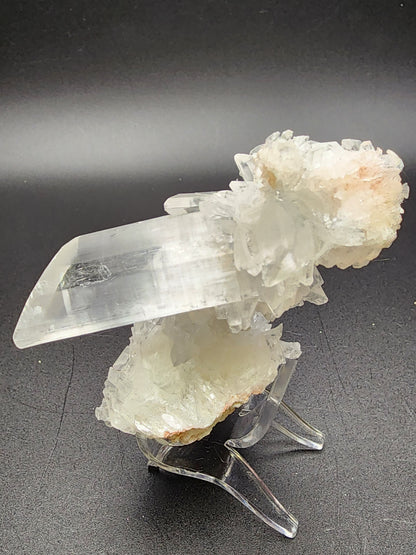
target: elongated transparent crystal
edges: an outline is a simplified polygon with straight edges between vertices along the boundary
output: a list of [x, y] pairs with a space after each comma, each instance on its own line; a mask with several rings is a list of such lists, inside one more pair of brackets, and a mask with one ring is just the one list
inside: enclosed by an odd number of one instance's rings
[[205, 307], [211, 307], [241, 300], [240, 288], [231, 250], [225, 251], [210, 240], [209, 223], [198, 213], [179, 216], [167, 216], [81, 236], [72, 240], [63, 247], [52, 260], [38, 281], [27, 302], [16, 327], [14, 338], [16, 345], [21, 348], [48, 342]]

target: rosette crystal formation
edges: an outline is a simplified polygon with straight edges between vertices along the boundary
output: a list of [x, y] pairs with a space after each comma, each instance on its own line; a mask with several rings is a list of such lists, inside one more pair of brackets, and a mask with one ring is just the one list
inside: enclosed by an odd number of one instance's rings
[[64, 246], [48, 266], [29, 298], [15, 331], [15, 343], [21, 347], [133, 323], [131, 341], [109, 372], [103, 400], [95, 415], [107, 424], [128, 433], [139, 432], [150, 438], [185, 444], [205, 437], [215, 425], [274, 380], [280, 362], [300, 356], [300, 344], [281, 341], [281, 327], [273, 328], [270, 323], [291, 308], [307, 301], [320, 305], [327, 301], [317, 266], [363, 267], [394, 241], [401, 222], [401, 203], [408, 194], [408, 186], [401, 181], [402, 160], [392, 151], [383, 152], [368, 141], [350, 140], [321, 143], [287, 132], [274, 134], [248, 155], [237, 154], [235, 158], [242, 180], [231, 182], [229, 191], [174, 195], [164, 203], [168, 216], [79, 237]]

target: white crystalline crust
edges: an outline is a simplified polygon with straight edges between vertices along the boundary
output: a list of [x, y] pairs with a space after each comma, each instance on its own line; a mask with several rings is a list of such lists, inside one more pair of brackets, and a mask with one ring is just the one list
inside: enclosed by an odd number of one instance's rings
[[171, 442], [190, 443], [208, 434], [215, 423], [248, 400], [251, 394], [262, 392], [275, 377], [278, 365], [288, 358], [297, 358], [300, 354], [299, 344], [281, 342], [281, 327], [273, 329], [261, 315], [257, 315], [250, 330], [234, 335], [225, 322], [217, 319], [212, 308], [137, 324], [133, 328], [130, 343], [110, 370], [105, 386], [103, 403], [96, 411], [96, 416], [108, 424], [133, 435], [137, 430], [148, 437], [162, 438]]
[[[212, 308], [134, 325], [131, 342], [110, 371], [104, 392], [104, 402], [97, 412], [97, 417], [117, 428], [130, 433], [138, 430], [148, 436], [187, 443], [208, 434], [213, 425], [246, 400], [251, 393], [261, 391], [275, 377], [277, 365], [287, 353], [287, 346], [279, 340], [276, 330], [266, 331], [265, 324], [305, 301], [321, 304], [327, 301], [317, 266], [362, 267], [392, 243], [400, 226], [403, 200], [408, 194], [408, 186], [401, 182], [402, 161], [391, 151], [384, 153], [367, 141], [345, 140], [341, 142], [318, 143], [305, 136], [293, 137], [292, 131], [274, 134], [248, 155], [235, 155], [243, 181], [234, 181], [226, 191], [176, 195], [165, 202], [165, 210], [172, 215], [181, 217], [186, 225], [186, 214], [202, 218], [209, 231], [206, 246], [234, 259], [239, 300], [223, 303]], [[291, 353], [294, 358], [300, 354], [296, 349]]]
[[250, 171], [253, 180], [275, 190], [282, 197], [296, 203], [304, 218], [311, 222], [318, 240], [318, 256], [315, 263], [327, 266], [336, 265], [343, 269], [349, 266], [362, 267], [379, 254], [380, 250], [391, 245], [400, 226], [403, 211], [400, 205], [408, 195], [408, 186], [402, 184], [400, 174], [404, 163], [391, 149], [384, 154], [380, 148], [375, 148], [370, 141], [345, 139], [340, 144], [336, 142], [321, 143], [309, 140], [307, 136], [293, 137], [291, 130], [280, 134], [276, 133], [269, 137], [264, 145], [256, 148], [242, 163], [242, 173]]

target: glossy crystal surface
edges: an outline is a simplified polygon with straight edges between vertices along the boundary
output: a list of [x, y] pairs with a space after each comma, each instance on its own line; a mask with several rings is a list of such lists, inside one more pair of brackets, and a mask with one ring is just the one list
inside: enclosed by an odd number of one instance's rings
[[198, 213], [180, 216], [167, 216], [84, 235], [74, 239], [65, 245], [52, 260], [38, 281], [27, 302], [15, 330], [14, 341], [21, 348], [48, 342], [205, 307], [209, 307], [242, 300], [232, 253], [223, 250], [210, 240], [209, 222]]

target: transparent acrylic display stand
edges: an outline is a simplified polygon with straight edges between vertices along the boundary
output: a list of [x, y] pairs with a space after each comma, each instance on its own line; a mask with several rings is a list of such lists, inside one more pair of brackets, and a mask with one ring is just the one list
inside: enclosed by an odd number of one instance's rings
[[[223, 488], [268, 525], [287, 537], [292, 538], [296, 535], [298, 524], [297, 520], [278, 500], [237, 450], [249, 447], [261, 440], [270, 428], [276, 430], [307, 449], [322, 450], [324, 442], [324, 434], [301, 419], [282, 399], [296, 365], [296, 361], [289, 360], [279, 367], [276, 379], [262, 394], [251, 397], [248, 402], [220, 423], [216, 425], [210, 435], [189, 445], [179, 445], [163, 444], [153, 439], [149, 439], [138, 433], [136, 437], [140, 449], [148, 459], [149, 468], [154, 468], [210, 482]], [[283, 417], [285, 425], [281, 423]]]

